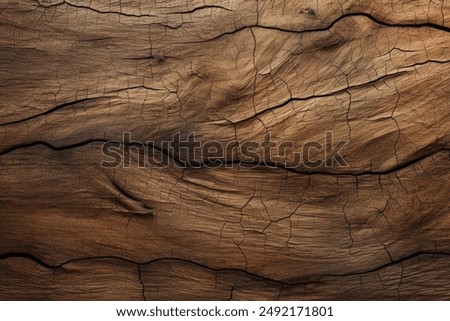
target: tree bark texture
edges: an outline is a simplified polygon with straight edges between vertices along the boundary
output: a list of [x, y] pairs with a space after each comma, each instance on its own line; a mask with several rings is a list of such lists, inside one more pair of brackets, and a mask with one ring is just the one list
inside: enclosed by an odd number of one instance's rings
[[[450, 1], [362, 0], [207, 0], [182, 1], [86, 0], [0, 0], [0, 299], [7, 300], [341, 300], [433, 300], [450, 299], [450, 19]], [[204, 154], [178, 155], [157, 146], [179, 133], [184, 140], [192, 134], [200, 142], [216, 141], [224, 145], [263, 140], [270, 133], [272, 140], [294, 142], [291, 152], [299, 152], [306, 142], [324, 142], [326, 132], [332, 132], [334, 139], [347, 141], [340, 154], [348, 166], [307, 166], [289, 159], [280, 166], [267, 157], [284, 158], [278, 149], [269, 157], [263, 148], [254, 150], [263, 162], [257, 166], [239, 153], [227, 155], [222, 166], [210, 166]], [[130, 166], [102, 167], [104, 141], [118, 141]], [[170, 166], [159, 166], [153, 158], [142, 166], [136, 142], [153, 142], [152, 153], [170, 159]], [[200, 166], [179, 166], [184, 160], [200, 159]], [[126, 132], [134, 142], [121, 142]]]

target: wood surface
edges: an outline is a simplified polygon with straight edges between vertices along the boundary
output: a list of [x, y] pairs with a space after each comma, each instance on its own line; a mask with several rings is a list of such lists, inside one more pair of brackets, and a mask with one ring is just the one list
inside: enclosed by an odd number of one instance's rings
[[[283, 0], [139, 1], [127, 0], [0, 0], [0, 289], [0, 300], [450, 300], [450, 1], [346, 0]], [[179, 133], [183, 139], [193, 135], [201, 142], [216, 141], [225, 146], [251, 141], [262, 142], [268, 133], [276, 141], [293, 141], [292, 153], [300, 152], [306, 142], [324, 142], [325, 132], [332, 132], [334, 139], [347, 141], [340, 154], [348, 166], [305, 166], [277, 152], [271, 156], [284, 161], [275, 165], [262, 147], [255, 151], [265, 164], [255, 164], [239, 153], [227, 155], [222, 166], [214, 166], [204, 154], [182, 155], [158, 147]], [[129, 166], [103, 167], [105, 142], [119, 142]], [[169, 166], [161, 166], [151, 157], [146, 165], [138, 162], [147, 151], [138, 150], [138, 142], [150, 142], [155, 158], [169, 159]], [[130, 133], [132, 141], [122, 142], [125, 133]]]

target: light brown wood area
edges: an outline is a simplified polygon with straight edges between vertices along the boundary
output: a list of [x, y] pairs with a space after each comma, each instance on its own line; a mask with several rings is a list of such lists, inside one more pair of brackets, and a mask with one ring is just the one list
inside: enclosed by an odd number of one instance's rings
[[[209, 1], [0, 0], [0, 285], [0, 300], [450, 300], [450, 2], [381, 0]], [[193, 137], [202, 146], [212, 142], [227, 149], [220, 162], [189, 141], [188, 152], [166, 147], [178, 134], [183, 141]], [[264, 143], [268, 136], [275, 144], [290, 143], [288, 151], [262, 144], [252, 150], [253, 158], [240, 148], [246, 143]], [[110, 167], [107, 148], [113, 148], [122, 160]], [[342, 142], [338, 153], [324, 153], [328, 135], [332, 135], [331, 149]], [[159, 158], [167, 160], [167, 166], [158, 163]], [[305, 155], [305, 146], [315, 144]]]

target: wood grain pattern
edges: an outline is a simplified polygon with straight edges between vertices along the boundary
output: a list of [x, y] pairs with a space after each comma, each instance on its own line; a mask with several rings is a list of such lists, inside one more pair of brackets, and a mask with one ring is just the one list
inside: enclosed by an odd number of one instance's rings
[[[311, 1], [290, 0], [282, 1], [106, 1], [0, 0], [0, 187], [0, 299], [105, 300], [363, 300], [396, 300], [449, 299], [450, 211], [450, 1]], [[200, 142], [216, 141], [224, 146], [263, 141], [269, 132], [273, 140], [294, 142], [289, 153], [301, 153], [306, 142], [324, 142], [326, 132], [332, 132], [335, 139], [348, 141], [340, 153], [348, 166], [307, 166], [275, 150], [270, 159], [264, 147], [254, 151], [265, 163], [257, 166], [240, 153], [226, 155], [224, 166], [213, 166], [199, 149], [185, 156], [157, 147], [179, 133], [184, 140], [193, 134]], [[131, 133], [133, 142], [121, 144], [124, 159], [132, 160], [130, 166], [102, 167], [104, 142], [121, 142], [125, 133]], [[156, 159], [166, 157], [171, 165], [163, 167], [151, 158], [146, 166], [139, 166], [143, 151], [136, 148], [136, 142], [149, 142]], [[203, 165], [180, 168], [180, 161], [194, 159]]]

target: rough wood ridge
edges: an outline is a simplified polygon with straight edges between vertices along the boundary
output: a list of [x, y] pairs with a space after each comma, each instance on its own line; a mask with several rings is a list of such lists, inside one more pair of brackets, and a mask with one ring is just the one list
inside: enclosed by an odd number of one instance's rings
[[[0, 299], [111, 300], [233, 300], [450, 299], [450, 1], [347, 0], [243, 0], [145, 1], [121, 0], [0, 0]], [[261, 142], [269, 133], [274, 141], [293, 141], [292, 153], [299, 152], [306, 142], [323, 142], [326, 131], [346, 143], [340, 154], [348, 166], [307, 166], [288, 159], [282, 165], [271, 163], [264, 148], [254, 151], [265, 163], [257, 166], [240, 153], [225, 156], [223, 166], [215, 166], [202, 154], [177, 155], [157, 146], [179, 133], [183, 139], [193, 135], [201, 142], [216, 141], [224, 146], [251, 141]], [[142, 152], [135, 143], [153, 141], [152, 152], [170, 160], [170, 166], [159, 166], [155, 160], [112, 168], [102, 167], [104, 141], [122, 142], [124, 133], [131, 133], [133, 141], [122, 144], [126, 159], [139, 160]], [[178, 166], [192, 157], [200, 161], [201, 166]], [[273, 156], [278, 159], [286, 157], [277, 150]]]

